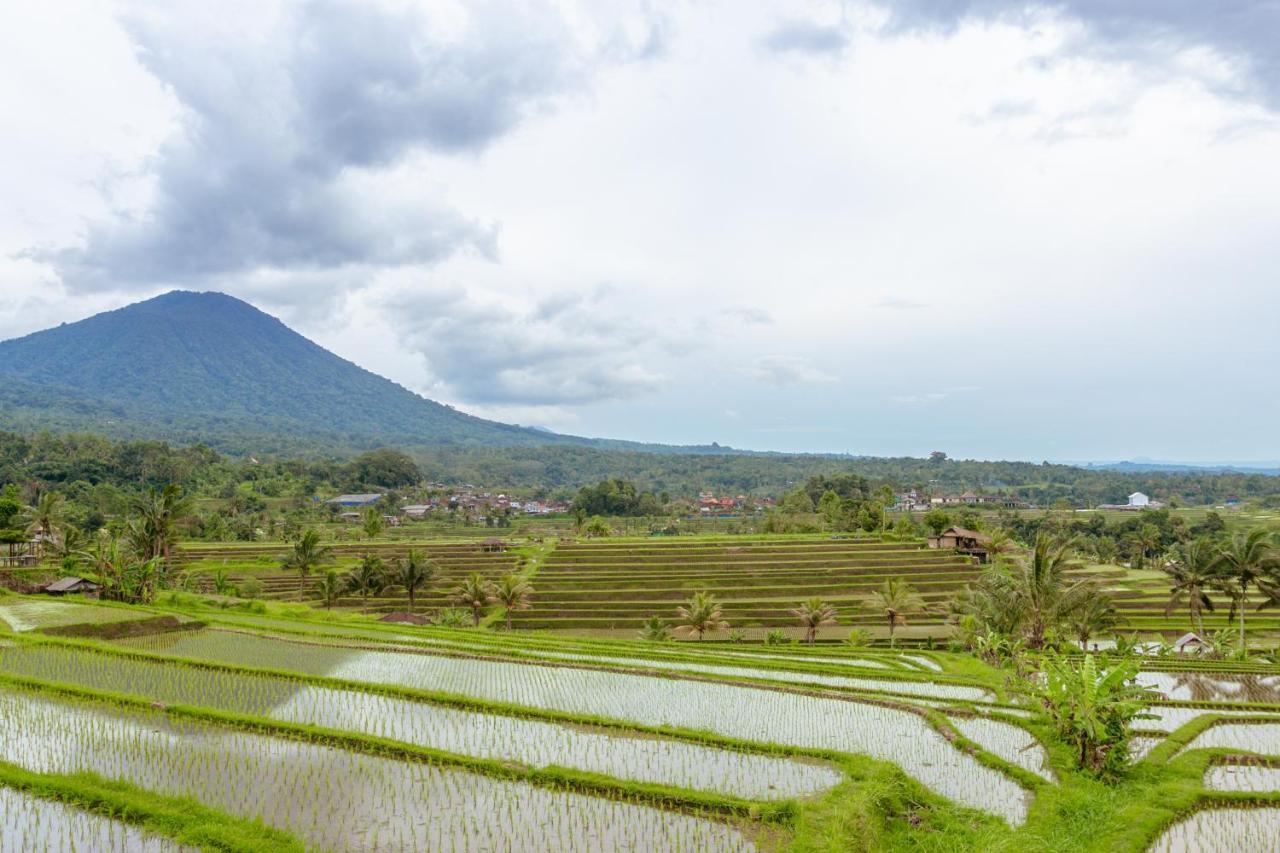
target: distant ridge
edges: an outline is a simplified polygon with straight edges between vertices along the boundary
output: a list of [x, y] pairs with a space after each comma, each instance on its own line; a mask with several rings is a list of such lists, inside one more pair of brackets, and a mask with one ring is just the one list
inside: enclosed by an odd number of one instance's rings
[[477, 418], [418, 395], [329, 352], [248, 303], [222, 293], [174, 291], [146, 301], [0, 343], [0, 407], [0, 427], [23, 430], [41, 429], [94, 431], [122, 437], [198, 441], [233, 451], [249, 447], [288, 450], [306, 446], [349, 449], [385, 443], [415, 446], [508, 446], [565, 444], [608, 446], [627, 444], [584, 439]]

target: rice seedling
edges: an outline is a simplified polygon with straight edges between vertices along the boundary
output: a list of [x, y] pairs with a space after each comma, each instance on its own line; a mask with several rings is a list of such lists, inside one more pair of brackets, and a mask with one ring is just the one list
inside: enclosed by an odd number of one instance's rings
[[25, 632], [76, 624], [94, 624], [135, 620], [148, 614], [133, 610], [65, 601], [16, 598], [9, 598], [0, 603], [0, 617], [14, 632]]
[[1280, 756], [1280, 720], [1274, 723], [1218, 723], [1209, 727], [1197, 735], [1183, 748], [1182, 752], [1205, 748], [1223, 748], [1262, 755], [1273, 755]]
[[376, 684], [392, 684], [651, 726], [694, 729], [745, 740], [868, 755], [897, 763], [908, 774], [936, 792], [965, 805], [991, 812], [1015, 824], [1026, 818], [1027, 792], [1006, 776], [954, 748], [919, 715], [906, 710], [845, 699], [816, 697], [752, 687], [595, 670], [531, 665], [512, 662], [335, 647], [218, 631], [207, 631], [164, 642], [172, 654], [252, 666], [265, 666]]
[[1051, 770], [1048, 753], [1040, 742], [1026, 730], [1011, 724], [982, 717], [971, 717], [949, 716], [948, 721], [960, 734], [1008, 762], [1038, 775], [1051, 782], [1056, 780]]
[[1199, 853], [1251, 853], [1255, 851], [1276, 850], [1276, 831], [1280, 824], [1280, 808], [1214, 808], [1200, 811], [1166, 829], [1150, 848], [1148, 853], [1184, 853], [1195, 850]]
[[[1267, 765], [1238, 763], [1230, 763], [1211, 766], [1205, 773], [1204, 784], [1207, 789], [1220, 791], [1267, 792], [1280, 792], [1280, 767]], [[1274, 828], [1280, 832], [1280, 823]]]
[[282, 678], [204, 669], [125, 658], [64, 647], [39, 645], [0, 649], [0, 672], [96, 689], [127, 693], [168, 704], [187, 704], [370, 735], [464, 755], [498, 759], [534, 767], [563, 766], [625, 779], [724, 793], [750, 799], [771, 799], [808, 796], [837, 785], [843, 777], [833, 767], [791, 759], [746, 753], [661, 738], [634, 736], [548, 722], [444, 707], [394, 697], [310, 685]]
[[938, 698], [980, 701], [994, 699], [993, 695], [985, 689], [960, 685], [885, 679], [874, 679], [804, 673], [773, 669], [759, 669], [719, 664], [704, 664], [631, 657], [620, 657], [543, 651], [537, 653], [539, 657], [578, 662], [592, 662], [610, 665], [689, 672], [739, 678], [762, 679], [798, 684], [889, 692]]
[[1170, 733], [1198, 718], [1207, 714], [1231, 716], [1259, 716], [1260, 711], [1222, 708], [1206, 708], [1155, 705], [1148, 708], [1145, 713], [1151, 715], [1150, 719], [1136, 719], [1132, 725], [1133, 731], [1150, 731]]
[[190, 849], [117, 820], [6, 788], [0, 788], [0, 850], [11, 851], [135, 851], [139, 853], [177, 853]]
[[161, 713], [143, 713], [0, 690], [0, 759], [37, 772], [93, 772], [110, 779], [121, 779], [162, 794], [189, 797], [209, 807], [265, 823], [299, 837], [309, 847], [339, 851], [410, 850], [714, 850], [754, 850], [753, 842], [734, 826], [700, 817], [560, 790], [553, 790], [420, 763], [394, 760], [192, 722], [171, 720]]

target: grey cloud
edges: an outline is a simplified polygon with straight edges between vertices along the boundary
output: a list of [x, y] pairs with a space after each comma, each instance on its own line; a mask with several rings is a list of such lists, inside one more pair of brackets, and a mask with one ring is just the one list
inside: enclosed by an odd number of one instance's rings
[[759, 41], [760, 46], [770, 52], [778, 54], [793, 53], [837, 56], [843, 53], [849, 45], [849, 36], [842, 27], [824, 25], [802, 20], [787, 20], [779, 23], [771, 30], [763, 35]]
[[1052, 9], [1082, 22], [1094, 36], [1117, 48], [1148, 53], [1152, 45], [1169, 48], [1207, 46], [1245, 63], [1258, 96], [1270, 109], [1280, 109], [1280, 32], [1280, 4], [1270, 0], [1044, 0], [1028, 3], [1017, 0], [896, 0], [882, 5], [890, 14], [890, 30], [950, 29], [969, 19], [1021, 19], [1033, 8]]
[[476, 300], [460, 289], [400, 293], [385, 300], [404, 346], [424, 356], [440, 389], [460, 401], [485, 405], [529, 405], [538, 406], [579, 404], [631, 397], [657, 389], [665, 378], [646, 363], [664, 343], [661, 333], [631, 319], [613, 314], [606, 304], [608, 289], [570, 296], [562, 294], [522, 310]]
[[755, 325], [769, 325], [774, 321], [772, 316], [767, 310], [745, 306], [740, 306], [722, 310], [721, 315], [728, 320]]
[[154, 200], [146, 214], [90, 225], [80, 247], [27, 252], [28, 256], [53, 263], [69, 288], [87, 290], [164, 285], [263, 269], [317, 270], [352, 265], [389, 266], [432, 263], [468, 248], [491, 257], [496, 250], [496, 228], [429, 199], [398, 197], [380, 172], [419, 150], [447, 153], [479, 151], [515, 126], [526, 113], [578, 83], [581, 70], [556, 15], [531, 3], [520, 11], [481, 3], [469, 7], [470, 29], [460, 37], [436, 36], [423, 13], [407, 8], [326, 2], [285, 5], [269, 37], [252, 38], [207, 31], [178, 12], [127, 18], [124, 22], [148, 71], [168, 86], [185, 111], [183, 132], [157, 153]]
[[779, 387], [785, 387], [799, 384], [836, 382], [834, 376], [812, 364], [808, 359], [798, 356], [773, 354], [758, 357], [751, 363], [746, 372], [749, 377]]

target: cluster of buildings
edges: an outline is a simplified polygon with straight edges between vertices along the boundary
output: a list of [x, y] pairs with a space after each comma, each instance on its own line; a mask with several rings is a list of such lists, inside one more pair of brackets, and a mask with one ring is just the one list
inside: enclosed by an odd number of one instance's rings
[[745, 495], [729, 496], [717, 496], [714, 492], [704, 491], [699, 494], [697, 507], [700, 514], [708, 515], [723, 514], [731, 514], [745, 510], [759, 512], [775, 506], [777, 502], [772, 498], [753, 498]]
[[959, 494], [951, 493], [928, 493], [913, 489], [897, 495], [893, 510], [903, 512], [926, 512], [932, 509], [942, 509], [968, 507], [1019, 509], [1031, 508], [1029, 504], [1011, 495], [977, 493], [971, 490]]
[[[571, 506], [566, 502], [515, 498], [504, 493], [474, 492], [465, 489], [441, 498], [430, 498], [424, 502], [402, 505], [399, 510], [407, 517], [420, 519], [435, 511], [457, 511], [484, 520], [490, 515], [539, 515], [568, 512]], [[377, 504], [384, 497], [383, 493], [342, 494], [324, 502], [349, 511], [341, 513], [343, 518], [357, 519], [361, 517], [358, 511]], [[388, 523], [399, 524], [399, 516], [386, 516]]]

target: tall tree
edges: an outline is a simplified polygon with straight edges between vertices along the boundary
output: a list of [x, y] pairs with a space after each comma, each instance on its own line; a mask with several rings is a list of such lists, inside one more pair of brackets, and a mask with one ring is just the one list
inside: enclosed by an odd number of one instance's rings
[[320, 536], [317, 530], [309, 529], [302, 534], [294, 544], [292, 550], [281, 558], [280, 565], [283, 570], [298, 572], [300, 580], [297, 597], [302, 598], [307, 578], [314, 569], [329, 562], [332, 558], [330, 547], [320, 545]]
[[678, 607], [677, 611], [680, 622], [675, 629], [675, 634], [700, 640], [707, 634], [729, 628], [729, 623], [724, 619], [721, 605], [713, 596], [705, 592], [697, 592], [686, 605]]
[[27, 508], [26, 514], [27, 522], [27, 532], [45, 543], [56, 544], [60, 537], [65, 517], [66, 501], [59, 493], [51, 491], [41, 492], [34, 504]]
[[1088, 651], [1088, 645], [1090, 638], [1109, 631], [1114, 631], [1123, 621], [1111, 596], [1097, 586], [1092, 586], [1081, 598], [1077, 605], [1067, 617], [1066, 621], [1084, 651]]
[[1244, 533], [1236, 533], [1221, 544], [1216, 565], [1223, 574], [1223, 586], [1233, 596], [1232, 616], [1239, 612], [1239, 649], [1245, 650], [1245, 611], [1249, 589], [1255, 587], [1272, 599], [1280, 598], [1280, 556], [1275, 549], [1271, 534], [1263, 528], [1255, 528]]
[[336, 569], [330, 568], [323, 577], [316, 581], [315, 589], [325, 603], [326, 609], [330, 609], [345, 589], [344, 584]]
[[369, 595], [378, 595], [386, 586], [388, 581], [385, 576], [385, 565], [379, 556], [366, 554], [353, 570], [347, 573], [345, 580], [346, 590], [361, 595], [362, 604], [366, 606]]
[[925, 606], [922, 598], [911, 585], [901, 578], [892, 578], [885, 581], [880, 588], [872, 593], [871, 600], [877, 608], [882, 610], [888, 627], [891, 644], [893, 646], [895, 629], [906, 624], [908, 612], [922, 610]]
[[1026, 641], [1029, 648], [1038, 649], [1043, 648], [1047, 631], [1058, 626], [1086, 597], [1091, 585], [1087, 579], [1073, 580], [1068, 573], [1080, 566], [1074, 555], [1074, 542], [1070, 540], [1058, 540], [1041, 531], [1037, 536], [1030, 554], [1015, 564], [1010, 574], [1024, 611]]
[[194, 505], [192, 498], [173, 482], [160, 489], [151, 488], [133, 502], [134, 521], [136, 525], [133, 538], [142, 560], [158, 559], [161, 573], [167, 573], [172, 567], [172, 557], [176, 549], [177, 533], [177, 522], [191, 513]]
[[483, 611], [492, 601], [492, 592], [490, 583], [479, 573], [473, 573], [454, 590], [451, 596], [452, 600], [456, 603], [469, 608], [472, 612], [473, 624], [478, 628]]
[[1212, 590], [1221, 588], [1226, 576], [1219, 559], [1219, 552], [1209, 539], [1196, 539], [1179, 549], [1179, 557], [1161, 569], [1170, 577], [1170, 594], [1165, 612], [1166, 616], [1171, 616], [1175, 608], [1186, 602], [1192, 621], [1192, 626], [1200, 636], [1204, 637], [1203, 611], [1214, 612], [1215, 606], [1209, 594]]
[[394, 585], [404, 588], [408, 596], [410, 614], [414, 610], [417, 591], [433, 582], [439, 573], [439, 566], [423, 552], [411, 549], [404, 558], [396, 560], [391, 578]]
[[530, 610], [533, 588], [531, 584], [516, 574], [509, 574], [504, 576], [493, 586], [492, 593], [493, 600], [504, 607], [505, 615], [506, 631], [512, 630], [512, 614], [517, 611]]
[[837, 615], [835, 607], [825, 602], [819, 597], [812, 597], [791, 611], [805, 629], [805, 641], [810, 644], [814, 643], [819, 627], [837, 625]]

